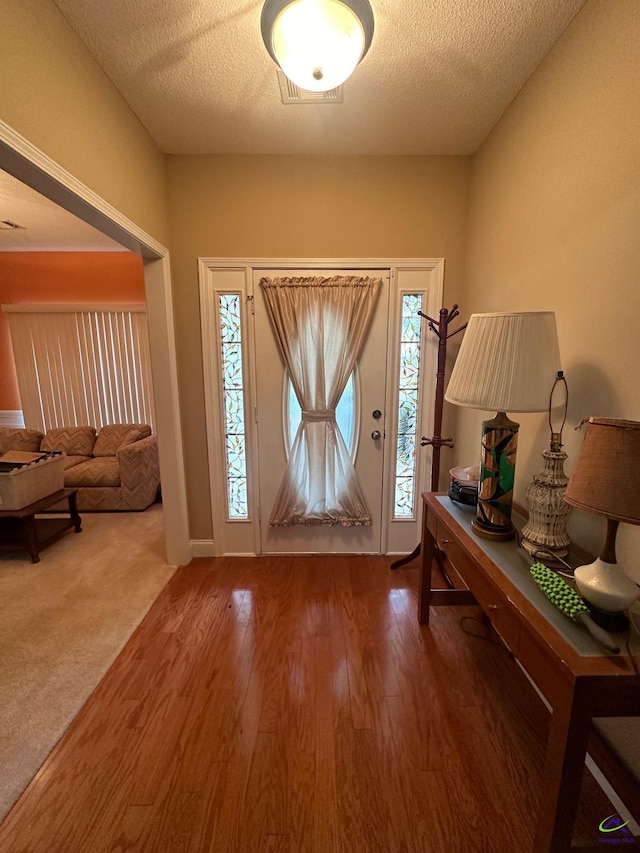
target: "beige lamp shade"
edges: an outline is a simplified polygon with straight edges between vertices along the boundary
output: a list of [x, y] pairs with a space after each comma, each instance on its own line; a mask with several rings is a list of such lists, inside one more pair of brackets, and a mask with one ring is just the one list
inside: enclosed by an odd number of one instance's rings
[[547, 311], [543, 312], [499, 313], [471, 314], [445, 395], [447, 401], [462, 406], [500, 412], [531, 412], [546, 411], [549, 406], [550, 390], [561, 367], [555, 313]]
[[628, 420], [597, 418], [591, 417], [588, 422], [583, 442], [565, 494], [567, 503], [591, 513], [627, 523], [640, 524], [640, 423]]

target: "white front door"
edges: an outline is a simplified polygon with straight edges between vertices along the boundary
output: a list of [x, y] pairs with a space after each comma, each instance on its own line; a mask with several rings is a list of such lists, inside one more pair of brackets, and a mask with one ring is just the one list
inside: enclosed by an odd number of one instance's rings
[[[389, 315], [390, 270], [293, 270], [255, 269], [253, 287], [255, 305], [255, 349], [260, 525], [260, 549], [262, 553], [380, 553], [382, 528], [387, 358], [387, 323]], [[371, 524], [364, 526], [321, 525], [311, 526], [296, 524], [289, 527], [270, 527], [269, 521], [286, 465], [292, 436], [300, 420], [299, 411], [277, 343], [259, 282], [262, 277], [307, 276], [312, 275], [332, 276], [337, 275], [381, 278], [383, 282], [368, 335], [355, 371], [338, 408], [337, 421], [353, 459], [357, 476], [371, 516]]]
[[[436, 317], [442, 305], [443, 267], [442, 259], [231, 259], [200, 259], [200, 289], [209, 476], [212, 513], [213, 540], [198, 542], [198, 556], [291, 552], [408, 554], [416, 547], [421, 535], [421, 492], [429, 487], [431, 448], [420, 448], [420, 435], [433, 436], [433, 397], [436, 376], [437, 338], [418, 314]], [[269, 520], [287, 461], [287, 406], [285, 369], [258, 282], [262, 277], [291, 276], [329, 276], [336, 273], [381, 278], [383, 283], [372, 322], [353, 381], [354, 414], [352, 428], [338, 406], [337, 421], [345, 438], [352, 432], [352, 452], [356, 473], [373, 522], [369, 527], [269, 527]]]

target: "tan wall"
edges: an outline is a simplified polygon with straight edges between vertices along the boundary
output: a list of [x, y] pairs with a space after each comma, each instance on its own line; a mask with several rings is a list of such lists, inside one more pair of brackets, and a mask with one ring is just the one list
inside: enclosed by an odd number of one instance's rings
[[[640, 53], [640, 4], [635, 0], [589, 0], [517, 98], [474, 159], [469, 224], [469, 247], [464, 302], [466, 311], [556, 310], [562, 359], [570, 390], [569, 418], [564, 433], [568, 475], [583, 437], [573, 428], [589, 415], [640, 420], [640, 337], [637, 326], [640, 315]], [[524, 503], [524, 489], [542, 463], [540, 452], [549, 445], [546, 415], [525, 414], [515, 418], [521, 423], [516, 481], [516, 500]], [[479, 455], [479, 423], [486, 414], [460, 409], [457, 429], [459, 462], [470, 465]], [[605, 530], [599, 520], [574, 513], [570, 528], [579, 542], [598, 550]], [[640, 580], [640, 529], [621, 525], [619, 557], [635, 554], [635, 576]]]
[[192, 538], [205, 539], [212, 536], [207, 476], [202, 364], [199, 328], [197, 261], [198, 257], [269, 257], [290, 258], [445, 257], [445, 303], [459, 302], [462, 282], [469, 165], [468, 158], [402, 157], [355, 157], [339, 158], [266, 156], [168, 157], [167, 169], [171, 215], [172, 262], [176, 310], [176, 321]]
[[163, 157], [146, 131], [101, 69], [92, 58], [51, 0], [8, 0], [2, 3], [0, 29], [0, 119], [11, 127], [161, 243], [169, 245]]

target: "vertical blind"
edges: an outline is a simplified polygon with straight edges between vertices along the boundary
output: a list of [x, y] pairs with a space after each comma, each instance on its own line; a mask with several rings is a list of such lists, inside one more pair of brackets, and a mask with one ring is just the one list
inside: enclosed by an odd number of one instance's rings
[[8, 317], [25, 424], [31, 428], [43, 430], [64, 426], [89, 425], [99, 428], [110, 423], [147, 423], [155, 430], [155, 423], [146, 311], [144, 305], [109, 306], [27, 305], [2, 306]]

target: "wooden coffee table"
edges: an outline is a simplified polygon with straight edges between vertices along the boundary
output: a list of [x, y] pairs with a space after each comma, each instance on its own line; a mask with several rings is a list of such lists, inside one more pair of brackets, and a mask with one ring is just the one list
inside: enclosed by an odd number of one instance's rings
[[[41, 547], [54, 540], [73, 527], [76, 533], [82, 532], [81, 518], [77, 510], [76, 499], [77, 489], [65, 488], [20, 509], [0, 511], [0, 550], [13, 551], [28, 551], [34, 564], [40, 561], [39, 551]], [[64, 514], [55, 518], [35, 518], [39, 514], [46, 513], [53, 506], [65, 498], [68, 502], [68, 516]]]

